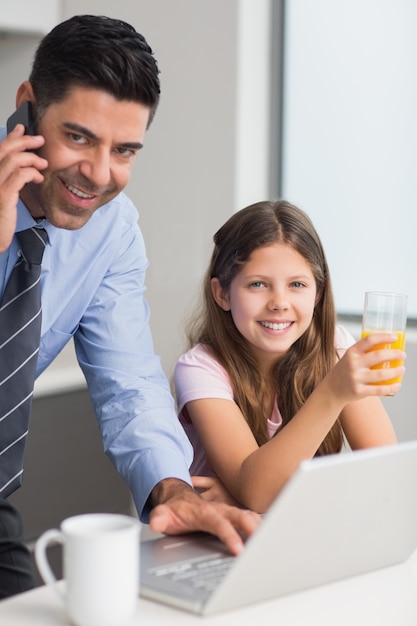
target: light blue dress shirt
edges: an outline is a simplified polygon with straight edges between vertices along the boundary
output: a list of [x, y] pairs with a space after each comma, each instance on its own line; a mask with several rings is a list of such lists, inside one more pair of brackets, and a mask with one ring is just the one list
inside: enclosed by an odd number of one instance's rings
[[[73, 336], [79, 365], [85, 376], [102, 435], [106, 452], [128, 484], [142, 521], [147, 521], [149, 512], [144, 506], [155, 484], [164, 478], [175, 477], [190, 483], [189, 467], [192, 460], [192, 448], [177, 418], [173, 399], [158, 356], [154, 352], [149, 325], [149, 308], [144, 296], [147, 261], [143, 238], [137, 222], [139, 213], [126, 195], [121, 193], [114, 200], [100, 208], [80, 230], [57, 229], [46, 221], [40, 223], [49, 234], [42, 264], [42, 326], [37, 375], [44, 371]], [[0, 295], [18, 257], [19, 246], [15, 236], [9, 249], [0, 255]], [[23, 203], [19, 200], [17, 231], [33, 226], [35, 222]], [[4, 129], [0, 129], [0, 142], [4, 137]]]

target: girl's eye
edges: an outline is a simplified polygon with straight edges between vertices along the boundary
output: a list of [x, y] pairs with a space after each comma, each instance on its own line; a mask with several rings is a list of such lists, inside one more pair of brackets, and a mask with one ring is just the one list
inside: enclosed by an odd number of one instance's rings
[[304, 286], [304, 284], [298, 281], [295, 281], [291, 283], [291, 287], [300, 288]]
[[265, 286], [265, 283], [261, 281], [255, 281], [250, 284], [250, 287], [256, 288], [260, 288]]

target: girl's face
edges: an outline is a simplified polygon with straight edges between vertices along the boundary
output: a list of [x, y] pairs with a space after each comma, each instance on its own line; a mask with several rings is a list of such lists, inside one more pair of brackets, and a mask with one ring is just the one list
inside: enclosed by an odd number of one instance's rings
[[274, 243], [255, 250], [244, 267], [231, 282], [230, 289], [226, 292], [222, 289], [217, 278], [212, 278], [212, 289], [215, 300], [224, 310], [230, 310], [236, 327], [246, 340], [252, 345], [261, 366], [267, 368], [290, 348], [292, 344], [300, 338], [310, 325], [317, 300], [317, 292], [316, 283], [310, 266], [305, 259], [288, 244]]

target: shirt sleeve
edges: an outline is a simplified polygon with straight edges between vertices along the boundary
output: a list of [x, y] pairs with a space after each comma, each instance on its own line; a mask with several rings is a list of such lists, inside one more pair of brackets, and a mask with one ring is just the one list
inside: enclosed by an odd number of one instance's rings
[[335, 345], [339, 358], [342, 358], [348, 348], [352, 346], [356, 341], [354, 337], [346, 329], [346, 328], [337, 324], [335, 332]]
[[149, 514], [148, 498], [154, 486], [165, 478], [174, 477], [191, 484], [189, 469], [192, 459], [192, 448], [178, 420], [168, 382], [163, 372], [159, 357], [155, 355], [149, 325], [149, 309], [144, 295], [145, 287], [144, 282], [147, 263], [143, 239], [134, 217], [126, 222], [118, 249], [85, 312], [74, 337], [77, 358], [84, 373], [101, 432], [105, 451], [129, 486], [141, 519], [146, 522]]
[[190, 401], [205, 398], [216, 398], [221, 399], [234, 400], [230, 379], [224, 368], [213, 358], [205, 347], [199, 344], [180, 357], [175, 367], [174, 376], [175, 391], [177, 402], [178, 412], [181, 413], [185, 405]]

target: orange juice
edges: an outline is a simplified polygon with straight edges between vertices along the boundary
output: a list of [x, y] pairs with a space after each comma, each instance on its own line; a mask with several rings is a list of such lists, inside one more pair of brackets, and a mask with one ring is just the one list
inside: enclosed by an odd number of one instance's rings
[[[405, 331], [389, 331], [398, 336], [396, 342], [385, 344], [381, 344], [376, 346], [371, 350], [384, 349], [395, 349], [404, 350], [405, 346]], [[386, 361], [378, 364], [372, 367], [372, 369], [394, 368], [403, 364], [403, 361], [395, 360], [391, 361]], [[403, 376], [400, 376], [386, 381], [382, 381], [374, 384], [381, 385], [390, 384], [394, 383], [401, 382]], [[371, 331], [364, 330], [362, 333], [362, 339], [372, 333], [379, 332], [384, 332], [382, 331]]]

